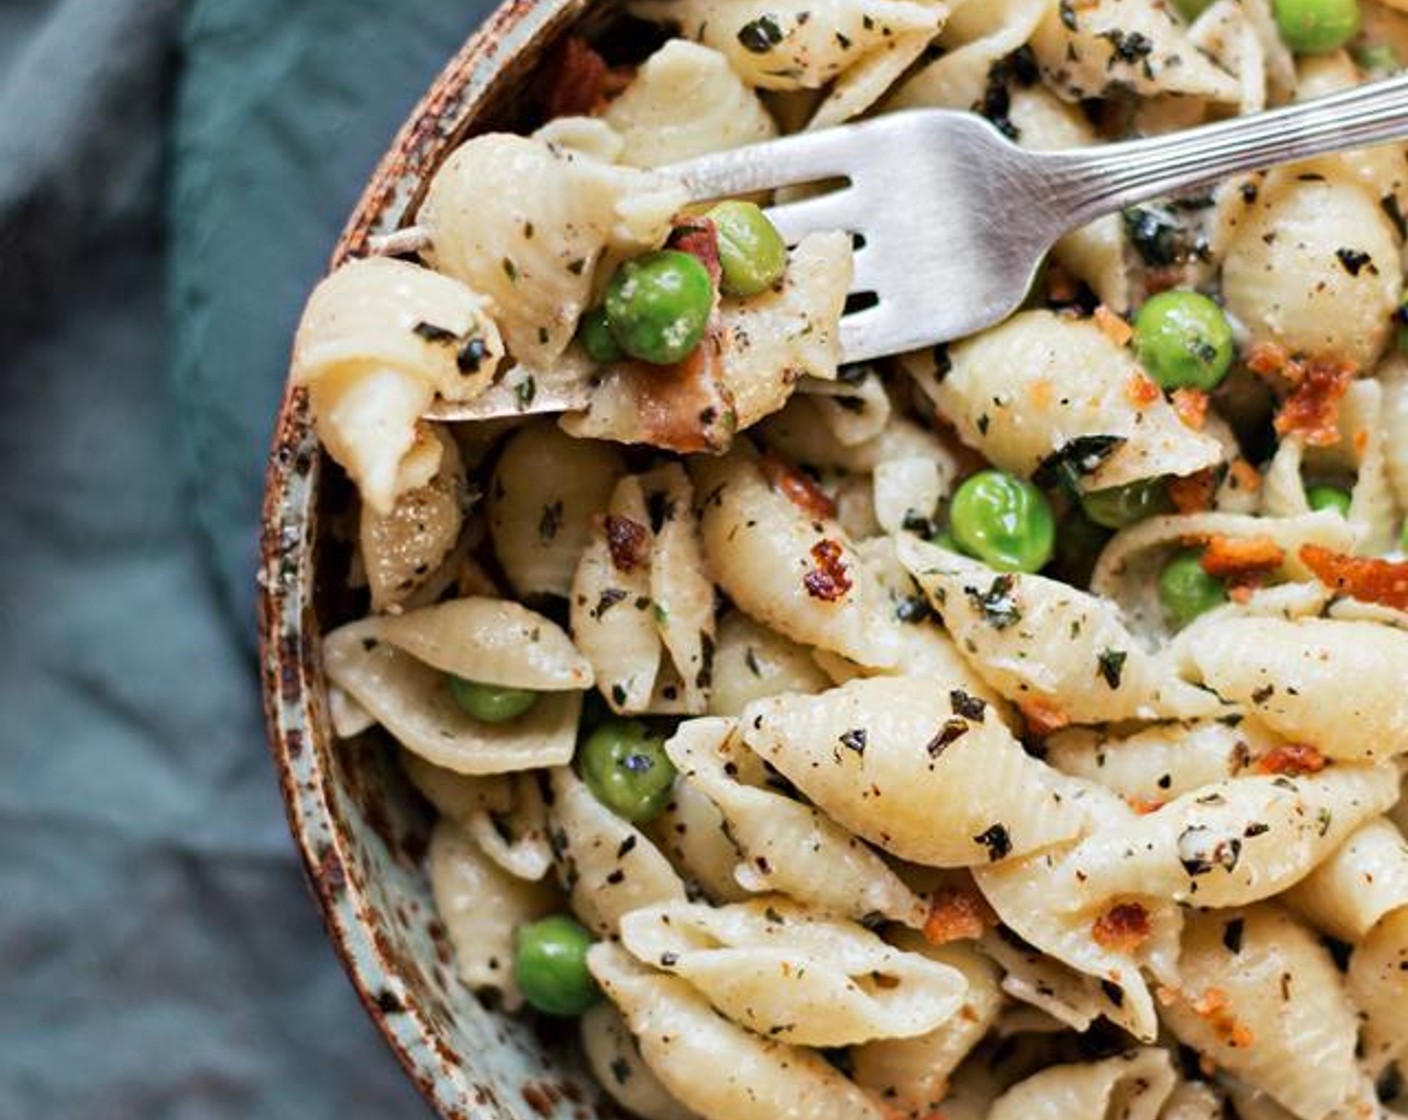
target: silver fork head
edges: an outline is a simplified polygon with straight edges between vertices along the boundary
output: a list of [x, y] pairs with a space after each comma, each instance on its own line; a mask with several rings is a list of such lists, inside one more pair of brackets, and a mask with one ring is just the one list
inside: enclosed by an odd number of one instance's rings
[[1021, 151], [984, 120], [971, 114], [937, 110], [913, 110], [891, 114], [864, 123], [808, 133], [715, 155], [662, 170], [683, 180], [694, 198], [703, 199], [844, 178], [845, 187], [772, 207], [767, 213], [791, 244], [813, 231], [841, 229], [854, 235], [857, 246], [851, 305], [841, 322], [842, 358], [850, 363], [952, 340], [998, 322], [1020, 307], [1046, 251], [1062, 232], [1061, 209], [1042, 200], [1040, 158]]

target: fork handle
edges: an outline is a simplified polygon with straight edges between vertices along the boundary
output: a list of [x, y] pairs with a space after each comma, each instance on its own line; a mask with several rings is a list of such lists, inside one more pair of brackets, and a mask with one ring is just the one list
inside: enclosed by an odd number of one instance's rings
[[1173, 192], [1212, 183], [1229, 175], [1387, 142], [1408, 140], [1408, 73], [1296, 105], [1191, 129], [1165, 136], [1118, 143], [1088, 150], [1046, 153], [1067, 210], [1076, 226], [1119, 208]]

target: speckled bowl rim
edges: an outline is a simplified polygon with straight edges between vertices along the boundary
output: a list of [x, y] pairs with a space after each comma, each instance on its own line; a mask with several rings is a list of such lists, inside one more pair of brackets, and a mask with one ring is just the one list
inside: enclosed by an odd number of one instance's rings
[[[453, 1055], [414, 998], [415, 987], [405, 981], [385, 940], [378, 937], [374, 903], [346, 870], [350, 844], [333, 805], [329, 775], [321, 763], [328, 726], [314, 594], [318, 494], [324, 461], [313, 431], [305, 392], [288, 387], [280, 406], [266, 478], [257, 598], [262, 682], [267, 729], [290, 825], [334, 947], [370, 1016], [431, 1106], [449, 1120], [503, 1120], [494, 1093], [466, 1082], [465, 1072], [473, 1073], [475, 1055]], [[428, 176], [517, 75], [515, 65], [555, 38], [591, 6], [591, 0], [508, 0], [472, 35], [442, 71], [402, 127], [357, 204], [331, 257], [332, 267], [365, 252], [370, 236], [398, 228]]]

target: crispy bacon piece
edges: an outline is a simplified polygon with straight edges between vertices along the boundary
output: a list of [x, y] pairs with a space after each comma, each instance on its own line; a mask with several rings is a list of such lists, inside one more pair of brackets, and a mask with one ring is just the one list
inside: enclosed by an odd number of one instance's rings
[[1030, 732], [1037, 737], [1045, 737], [1069, 725], [1071, 721], [1069, 715], [1051, 703], [1040, 699], [1030, 699], [1019, 702], [1019, 709]]
[[1284, 401], [1274, 420], [1275, 431], [1282, 436], [1292, 433], [1298, 433], [1310, 447], [1331, 447], [1340, 441], [1339, 416], [1340, 403], [1355, 377], [1355, 366], [1348, 363], [1311, 363], [1303, 366], [1303, 374], [1291, 395]]
[[1093, 313], [1093, 321], [1104, 335], [1119, 346], [1126, 346], [1133, 337], [1133, 329], [1129, 322], [1105, 305], [1100, 304]]
[[1374, 603], [1400, 610], [1408, 610], [1408, 562], [1397, 562], [1373, 558], [1357, 557], [1333, 551], [1317, 545], [1305, 545], [1300, 550], [1299, 557], [1324, 585], [1357, 600]]
[[1167, 487], [1167, 492], [1175, 508], [1179, 513], [1188, 514], [1206, 511], [1211, 508], [1217, 487], [1217, 476], [1215, 471], [1210, 468], [1188, 476], [1170, 478]]
[[646, 527], [629, 518], [609, 513], [602, 522], [613, 565], [619, 571], [630, 572], [647, 560], [649, 553], [649, 533]]
[[604, 110], [610, 99], [624, 89], [634, 75], [633, 67], [610, 68], [602, 56], [583, 39], [572, 36], [562, 42], [549, 56], [544, 65], [547, 84], [543, 107], [545, 119], [581, 115], [594, 115]]
[[1261, 774], [1294, 776], [1317, 773], [1326, 768], [1327, 760], [1316, 748], [1307, 744], [1289, 743], [1276, 746], [1259, 760], [1256, 765], [1256, 771]]
[[1135, 812], [1142, 816], [1151, 814], [1160, 810], [1167, 803], [1162, 800], [1147, 800], [1135, 797], [1127, 797], [1126, 801]]
[[1151, 926], [1148, 911], [1140, 903], [1122, 903], [1114, 906], [1098, 917], [1092, 925], [1091, 934], [1096, 943], [1111, 951], [1126, 954], [1134, 952], [1151, 936]]
[[809, 551], [817, 567], [804, 575], [803, 584], [809, 595], [827, 602], [833, 602], [842, 598], [853, 586], [842, 558], [842, 546], [831, 539], [823, 539]]
[[1161, 397], [1161, 391], [1157, 383], [1146, 374], [1141, 371], [1130, 375], [1126, 382], [1125, 389], [1127, 398], [1138, 408], [1147, 408]]
[[1207, 1021], [1223, 1043], [1235, 1048], [1247, 1048], [1254, 1044], [1255, 1038], [1252, 1031], [1237, 1020], [1230, 1008], [1229, 998], [1224, 990], [1212, 986], [1195, 1000], [1191, 1001], [1190, 1006], [1195, 1013]]
[[1284, 561], [1284, 551], [1273, 541], [1266, 537], [1237, 538], [1215, 535], [1209, 539], [1201, 560], [1202, 568], [1211, 575], [1227, 579], [1238, 580], [1259, 575], [1278, 568]]
[[1260, 376], [1281, 374], [1291, 366], [1291, 360], [1285, 349], [1274, 343], [1260, 342], [1253, 345], [1246, 354], [1245, 363], [1248, 369]]
[[717, 291], [722, 276], [722, 271], [717, 233], [714, 223], [706, 217], [678, 217], [668, 243], [669, 248], [695, 256], [704, 265]]
[[760, 465], [770, 486], [779, 491], [809, 517], [818, 519], [835, 517], [837, 510], [836, 503], [811, 477], [773, 452], [769, 452], [763, 456]]
[[997, 925], [997, 916], [980, 893], [973, 889], [961, 887], [944, 887], [935, 891], [931, 901], [930, 912], [923, 928], [923, 935], [930, 944], [944, 944], [955, 940], [980, 938], [988, 926]]
[[630, 371], [635, 397], [639, 404], [644, 441], [654, 446], [682, 453], [694, 453], [724, 450], [731, 442], [736, 422], [733, 400], [723, 380], [719, 337], [713, 327], [693, 353], [674, 366], [659, 366], [641, 362], [630, 363]]
[[1205, 391], [1193, 388], [1179, 388], [1172, 393], [1171, 400], [1175, 411], [1184, 424], [1192, 430], [1199, 431], [1204, 427], [1209, 406], [1209, 396]]

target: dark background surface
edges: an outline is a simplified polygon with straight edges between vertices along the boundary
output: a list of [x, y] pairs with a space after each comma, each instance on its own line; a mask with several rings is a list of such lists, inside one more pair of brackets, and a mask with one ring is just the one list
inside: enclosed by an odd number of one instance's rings
[[427, 1114], [357, 1003], [324, 938], [287, 833], [259, 717], [253, 645], [252, 582], [262, 465], [297, 313], [370, 169], [417, 95], [492, 4], [479, 0], [0, 0], [0, 994], [0, 1120], [421, 1117]]

